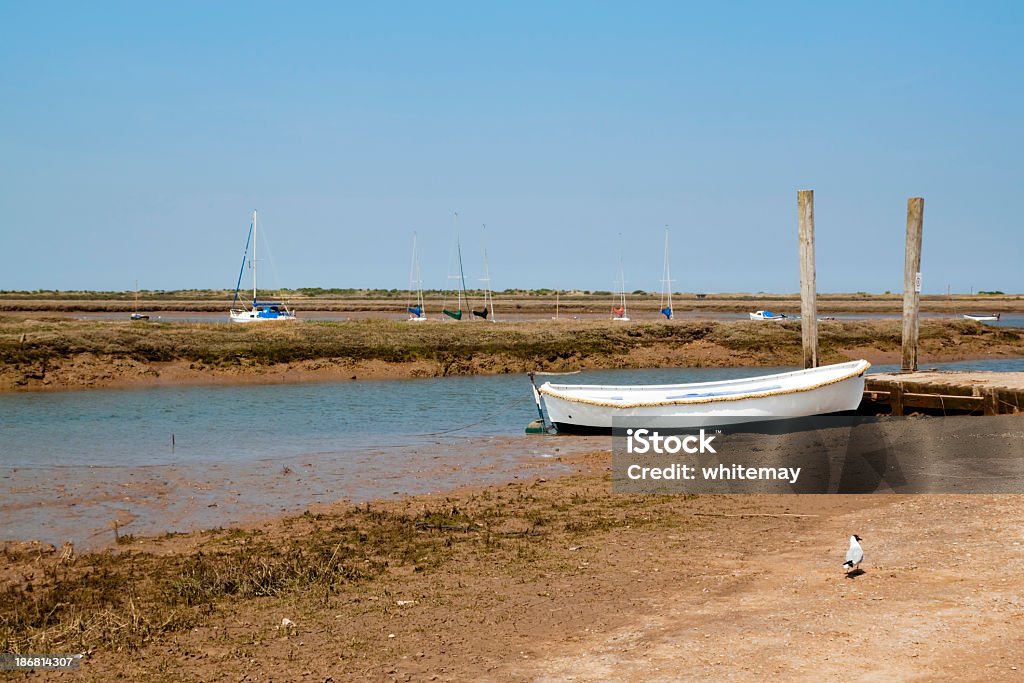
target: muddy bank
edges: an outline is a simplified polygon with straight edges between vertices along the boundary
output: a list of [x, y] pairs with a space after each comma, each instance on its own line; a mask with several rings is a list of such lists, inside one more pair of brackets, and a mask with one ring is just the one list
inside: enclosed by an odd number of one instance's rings
[[[137, 324], [125, 322], [0, 317], [0, 391], [226, 383], [328, 381], [351, 379], [431, 377], [459, 375], [514, 373], [536, 370], [560, 372], [599, 368], [795, 366], [801, 358], [799, 322], [779, 323], [689, 321], [620, 323], [605, 321], [556, 321], [498, 324], [417, 324], [376, 320], [240, 326], [175, 323]], [[1024, 355], [1024, 333], [1013, 329], [993, 328], [966, 321], [923, 321], [921, 329], [921, 363]], [[899, 357], [900, 321], [829, 321], [819, 326], [823, 363], [862, 358], [875, 362], [891, 362]]]
[[[260, 523], [279, 516], [344, 501], [357, 503], [403, 495], [445, 491], [464, 486], [511, 480], [556, 457], [590, 451], [606, 445], [599, 436], [554, 440], [522, 435], [471, 437], [448, 435], [402, 449], [388, 444], [363, 446], [359, 449], [243, 460], [177, 461], [168, 453], [165, 463], [138, 465], [38, 465], [26, 467], [7, 467], [0, 471], [0, 543], [31, 539], [57, 546], [70, 541], [78, 551], [104, 549], [130, 538]], [[565, 471], [560, 466], [548, 466], [552, 474]]]
[[[337, 505], [247, 528], [147, 539], [132, 539], [113, 552], [87, 555], [29, 545], [6, 548], [0, 647], [34, 651], [88, 653], [75, 680], [245, 680], [251, 677], [278, 680], [740, 680], [841, 678], [854, 669], [867, 679], [1012, 679], [1023, 669], [1024, 563], [1019, 527], [1024, 521], [1024, 496], [611, 496], [605, 453], [563, 458], [574, 474], [555, 478], [545, 468], [517, 482], [366, 505]], [[867, 555], [864, 575], [848, 580], [840, 567], [850, 533], [861, 535]]]

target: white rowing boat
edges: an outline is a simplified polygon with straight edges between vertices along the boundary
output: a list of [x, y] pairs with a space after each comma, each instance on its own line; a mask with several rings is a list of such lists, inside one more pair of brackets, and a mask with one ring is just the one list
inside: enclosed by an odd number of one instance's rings
[[996, 321], [1000, 321], [1001, 314], [998, 313], [994, 314], [963, 314], [963, 317], [970, 320], [981, 322]]
[[684, 420], [687, 427], [695, 427], [826, 414], [857, 409], [863, 396], [865, 371], [871, 366], [865, 359], [816, 368], [756, 377], [687, 384], [623, 386], [554, 384], [547, 382], [537, 389], [552, 424], [561, 432], [610, 431], [615, 417], [636, 420], [666, 418]]

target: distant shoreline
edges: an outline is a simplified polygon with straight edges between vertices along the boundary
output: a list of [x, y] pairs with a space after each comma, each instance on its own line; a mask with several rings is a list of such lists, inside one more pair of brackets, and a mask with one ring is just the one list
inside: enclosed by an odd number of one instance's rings
[[[227, 313], [233, 298], [233, 293], [225, 290], [190, 290], [167, 292], [141, 292], [136, 303], [134, 292], [0, 292], [0, 312], [64, 313], [73, 312], [92, 312], [129, 313], [135, 310], [148, 313], [179, 312]], [[609, 313], [612, 300], [611, 292], [556, 292], [552, 290], [508, 290], [494, 293], [497, 317], [519, 316], [542, 318]], [[403, 315], [410, 299], [404, 290], [305, 290], [265, 291], [266, 297], [284, 301], [299, 312], [356, 313], [376, 312]], [[795, 315], [801, 310], [798, 294], [756, 293], [709, 293], [673, 292], [675, 310], [680, 314], [710, 312], [744, 313], [759, 310], [769, 310]], [[981, 312], [1024, 313], [1024, 294], [922, 295], [921, 312], [955, 315]], [[901, 294], [818, 293], [819, 316], [834, 313], [902, 313]], [[633, 292], [626, 295], [629, 310], [655, 318], [662, 305], [661, 294], [654, 292]], [[428, 315], [439, 315], [442, 307], [453, 302], [452, 292], [429, 291], [424, 293]], [[481, 299], [481, 291], [467, 290], [468, 308]]]
[[[335, 322], [313, 321], [248, 325], [76, 320], [50, 317], [0, 315], [0, 392], [225, 384], [254, 384], [524, 373], [531, 370], [559, 372], [615, 368], [798, 366], [802, 360], [799, 322], [768, 323], [700, 320], [616, 323], [602, 319], [508, 323], [409, 323], [387, 320]], [[924, 319], [921, 328], [920, 363], [1024, 356], [1024, 331], [986, 326], [969, 321]], [[901, 329], [899, 320], [822, 321], [819, 327], [823, 363], [863, 358], [877, 364], [899, 362]]]

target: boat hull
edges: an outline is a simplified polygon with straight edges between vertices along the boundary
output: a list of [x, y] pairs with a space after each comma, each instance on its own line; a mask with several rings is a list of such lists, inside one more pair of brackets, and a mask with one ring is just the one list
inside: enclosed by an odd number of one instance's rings
[[609, 432], [616, 418], [637, 422], [656, 419], [673, 419], [690, 428], [826, 414], [855, 410], [863, 398], [864, 372], [871, 366], [865, 360], [822, 368], [728, 381], [689, 384], [646, 386], [594, 386], [545, 384], [539, 388], [549, 419], [562, 432]]
[[789, 319], [785, 314], [776, 314], [765, 311], [756, 311], [758, 312], [749, 313], [750, 320], [761, 321], [780, 321]]
[[275, 315], [271, 316], [267, 315], [261, 315], [261, 311], [257, 310], [239, 310], [233, 309], [229, 311], [231, 323], [273, 322], [292, 321], [298, 320], [293, 312], [279, 312]]

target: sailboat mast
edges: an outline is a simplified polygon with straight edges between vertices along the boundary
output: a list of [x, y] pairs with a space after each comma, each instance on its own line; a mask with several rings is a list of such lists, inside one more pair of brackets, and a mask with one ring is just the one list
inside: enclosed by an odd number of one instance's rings
[[620, 303], [624, 311], [625, 309], [625, 302], [624, 279], [624, 272], [623, 257], [620, 253], [619, 277], [620, 287]]
[[[422, 284], [422, 276], [418, 256], [417, 257], [416, 265], [417, 281], [417, 305], [421, 310], [425, 310], [425, 305]], [[425, 315], [425, 313], [421, 313], [421, 317]]]
[[[445, 295], [442, 307], [442, 315], [457, 321], [462, 320], [462, 304], [465, 293], [465, 282], [461, 252], [461, 238], [458, 221], [459, 217], [457, 210], [453, 215], [453, 227], [455, 235], [455, 251], [449, 250], [447, 280], [458, 279], [460, 284], [455, 288], [457, 293], [457, 306], [455, 311], [449, 310], [447, 305], [449, 289], [445, 285]], [[459, 274], [453, 274], [453, 258], [458, 258]]]
[[253, 268], [253, 306], [255, 309], [257, 302], [257, 212], [254, 208], [252, 220], [253, 240], [252, 270]]
[[415, 277], [416, 273], [416, 259], [417, 237], [416, 231], [413, 232], [412, 251], [410, 269], [410, 279], [409, 294], [408, 298], [409, 302], [408, 306], [412, 307], [413, 288], [416, 283]]
[[[423, 317], [424, 303], [423, 297], [421, 268], [418, 256], [418, 236], [416, 231], [413, 232], [413, 240], [412, 257], [410, 271], [410, 284], [409, 297], [411, 301], [415, 292], [415, 305], [420, 311], [416, 317]], [[410, 306], [414, 305], [410, 302]]]
[[627, 317], [625, 295], [624, 266], [622, 244], [622, 233], [619, 233], [620, 251], [619, 275], [620, 289], [620, 305], [623, 312], [622, 317]]
[[485, 311], [489, 309], [491, 322], [495, 321], [494, 315], [493, 298], [491, 291], [487, 250], [486, 243], [486, 224], [483, 224], [482, 234], [484, 266], [484, 276], [483, 280], [485, 285], [485, 296], [484, 305]]
[[[669, 229], [666, 224], [665, 229], [664, 260], [663, 265], [662, 309], [662, 313], [670, 320], [673, 316], [672, 305], [672, 283], [670, 269], [669, 244]], [[669, 312], [665, 313], [666, 309]]]
[[417, 299], [416, 304], [422, 311], [424, 308], [424, 303], [422, 285], [422, 279], [421, 268], [418, 253], [417, 237], [414, 231], [414, 266], [417, 290]]
[[462, 308], [462, 302], [465, 295], [465, 280], [462, 256], [461, 253], [461, 244], [459, 239], [457, 236], [457, 248], [460, 277], [459, 306], [460, 311]]

